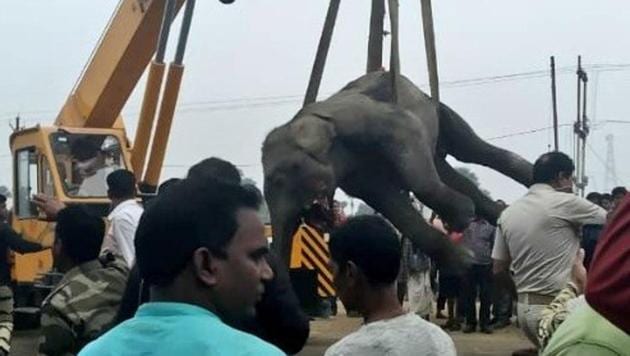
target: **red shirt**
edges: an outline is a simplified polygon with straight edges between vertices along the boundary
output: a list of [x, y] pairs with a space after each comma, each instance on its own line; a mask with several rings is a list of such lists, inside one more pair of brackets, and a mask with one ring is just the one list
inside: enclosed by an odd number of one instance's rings
[[585, 296], [590, 306], [612, 323], [626, 332], [630, 334], [630, 193], [621, 202], [599, 239], [588, 276]]

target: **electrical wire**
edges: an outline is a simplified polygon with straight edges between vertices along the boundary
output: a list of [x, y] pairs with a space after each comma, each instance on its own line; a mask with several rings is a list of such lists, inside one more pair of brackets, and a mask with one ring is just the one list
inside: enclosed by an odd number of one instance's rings
[[[177, 111], [180, 112], [184, 110], [191, 111], [202, 111], [206, 108], [210, 111], [243, 109], [255, 107], [284, 105], [289, 103], [301, 101], [302, 95], [295, 94], [291, 95], [262, 96], [254, 97], [244, 97], [213, 100], [204, 100], [188, 102], [184, 102], [178, 105]], [[526, 80], [547, 77], [550, 73], [546, 70], [540, 70], [482, 77], [440, 82], [440, 87], [451, 88], [455, 88], [476, 86], [493, 84], [511, 81]], [[630, 64], [625, 64], [598, 64], [584, 65], [583, 68], [592, 72], [597, 72], [620, 71], [630, 70]], [[39, 109], [41, 110], [21, 111], [20, 114], [55, 114], [58, 112], [54, 110]], [[557, 69], [557, 74], [570, 74], [574, 72], [574, 67], [565, 66]], [[15, 115], [11, 112], [2, 112], [0, 115], [4, 116]], [[13, 120], [13, 117], [4, 119], [5, 121]], [[36, 120], [31, 118], [27, 118], [23, 120]], [[193, 109], [196, 105], [201, 107]], [[331, 93], [323, 95], [330, 95]]]
[[[533, 129], [522, 131], [520, 131], [493, 137], [485, 138], [486, 141], [492, 141], [507, 138], [518, 136], [522, 136], [553, 129], [553, 126], [548, 126], [544, 127]], [[570, 123], [566, 123], [564, 124], [559, 124], [558, 127], [562, 127], [570, 126], [574, 125]]]

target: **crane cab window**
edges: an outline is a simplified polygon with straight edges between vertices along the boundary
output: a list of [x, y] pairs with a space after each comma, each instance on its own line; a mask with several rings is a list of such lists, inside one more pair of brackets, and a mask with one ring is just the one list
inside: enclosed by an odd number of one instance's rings
[[17, 171], [16, 180], [16, 199], [15, 203], [16, 207], [16, 214], [18, 218], [27, 218], [37, 216], [37, 210], [31, 200], [31, 196], [39, 192], [38, 175], [38, 156], [34, 147], [18, 150], [15, 157], [16, 161], [15, 167]]
[[73, 197], [91, 197], [98, 198], [107, 197], [107, 188], [106, 177], [113, 171], [125, 168], [120, 143], [116, 137], [110, 135], [76, 134], [65, 132], [51, 133], [51, 144], [62, 185], [67, 195]]

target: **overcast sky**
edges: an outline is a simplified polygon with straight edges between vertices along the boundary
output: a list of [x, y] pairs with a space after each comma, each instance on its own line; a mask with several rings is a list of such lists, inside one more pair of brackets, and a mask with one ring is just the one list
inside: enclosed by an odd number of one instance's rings
[[[630, 28], [627, 20], [630, 13], [630, 2], [614, 0], [503, 1], [499, 0], [441, 0], [433, 2], [442, 100], [461, 114], [480, 135], [531, 160], [550, 148], [552, 137], [551, 130], [523, 133], [551, 125], [550, 81], [547, 76], [460, 86], [448, 85], [452, 81], [489, 77], [548, 69], [550, 55], [555, 55], [557, 66], [564, 69], [558, 75], [559, 104], [561, 149], [572, 153], [572, 133], [570, 124], [576, 116], [576, 56], [581, 53], [584, 65], [626, 64], [617, 71], [590, 68], [588, 113], [596, 125], [589, 138], [587, 172], [591, 179], [590, 190], [605, 190], [606, 135], [614, 134], [617, 183], [628, 185], [630, 174], [627, 158], [630, 153], [630, 122], [630, 108], [625, 105], [630, 94]], [[208, 156], [218, 156], [236, 163], [244, 172], [262, 185], [260, 146], [267, 132], [290, 119], [299, 108], [306, 86], [328, 2], [321, 0], [239, 0], [227, 7], [214, 0], [199, 0], [197, 6], [185, 60], [186, 70], [162, 178], [182, 176], [190, 165]], [[5, 143], [0, 145], [0, 185], [10, 185], [9, 123], [19, 113], [26, 125], [51, 124], [72, 88], [118, 1], [114, 0], [23, 0], [5, 2], [0, 13], [0, 136]], [[342, 2], [319, 98], [337, 90], [364, 72], [369, 18], [369, 3], [365, 0], [346, 0]], [[401, 71], [424, 89], [428, 80], [421, 29], [419, 0], [401, 0]], [[487, 169], [471, 166], [485, 188], [495, 197], [513, 201], [525, 192], [523, 187]], [[123, 111], [129, 137], [133, 138], [144, 82], [143, 78]], [[177, 23], [171, 33], [178, 34], [179, 27]], [[173, 57], [172, 47], [166, 58]]]

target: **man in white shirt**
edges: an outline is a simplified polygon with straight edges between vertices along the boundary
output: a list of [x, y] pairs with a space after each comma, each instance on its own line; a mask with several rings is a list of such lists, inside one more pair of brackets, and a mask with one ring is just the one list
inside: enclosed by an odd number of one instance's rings
[[80, 137], [75, 140], [71, 146], [71, 150], [75, 164], [75, 168], [80, 178], [81, 176], [81, 182], [77, 192], [77, 196], [86, 197], [102, 197], [106, 195], [107, 188], [106, 179], [109, 174], [118, 169], [116, 166], [108, 166], [106, 160], [106, 155], [102, 152], [100, 147], [94, 138], [84, 137]]
[[517, 313], [519, 325], [527, 337], [538, 347], [537, 330], [541, 312], [566, 285], [569, 281], [572, 263], [580, 246], [579, 232], [583, 224], [604, 224], [606, 217], [606, 211], [593, 203], [572, 194], [574, 164], [566, 154], [559, 152], [550, 152], [541, 156], [535, 163], [533, 171], [533, 183], [526, 195], [504, 210], [498, 221], [494, 247], [492, 254], [495, 275], [511, 270], [518, 295]]
[[397, 233], [391, 225], [379, 216], [358, 216], [350, 219], [332, 233], [329, 245], [331, 254], [331, 261], [337, 293], [347, 310], [356, 310], [364, 317], [364, 324], [360, 329], [348, 335], [333, 345], [326, 351], [325, 356], [359, 355], [364, 356], [393, 356], [414, 355], [437, 356], [455, 356], [456, 352], [453, 341], [443, 330], [413, 313], [406, 313], [399, 302], [397, 296], [396, 282], [401, 263], [401, 248]]
[[79, 188], [77, 195], [83, 197], [102, 197], [106, 191], [107, 187], [106, 182], [106, 177], [117, 169], [116, 167], [105, 166], [95, 171], [93, 175], [87, 176], [84, 178]]
[[110, 252], [121, 257], [126, 261], [127, 265], [131, 268], [135, 261], [135, 251], [134, 240], [136, 229], [143, 211], [142, 207], [135, 199], [136, 185], [135, 177], [132, 172], [125, 170], [118, 170], [111, 173], [107, 176], [108, 196], [111, 200], [112, 210], [108, 217], [109, 223], [109, 228], [104, 240], [101, 253]]

